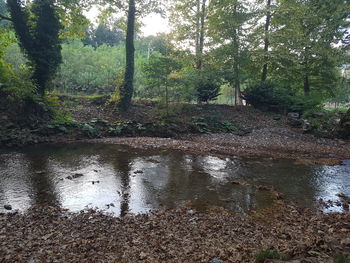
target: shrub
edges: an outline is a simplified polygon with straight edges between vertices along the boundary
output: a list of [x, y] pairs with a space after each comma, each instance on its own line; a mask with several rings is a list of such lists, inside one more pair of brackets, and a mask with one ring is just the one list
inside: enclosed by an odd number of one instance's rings
[[278, 89], [273, 82], [266, 81], [264, 82], [260, 82], [252, 86], [247, 88], [244, 93], [244, 98], [247, 102], [249, 104], [258, 109], [265, 111], [271, 111], [282, 112], [286, 111], [291, 107], [292, 103], [291, 95], [289, 90], [285, 89]]
[[213, 80], [209, 78], [205, 78], [198, 81], [198, 82], [196, 86], [197, 94], [197, 98], [199, 102], [207, 102], [212, 101], [217, 99], [217, 98], [220, 94], [220, 85], [219, 85]]
[[258, 109], [265, 111], [270, 111], [284, 113], [288, 111], [297, 112], [301, 114], [308, 111], [313, 110], [317, 110], [321, 109], [322, 102], [322, 98], [316, 94], [311, 94], [308, 96], [301, 94], [290, 88], [285, 87], [283, 88], [277, 87], [274, 83], [269, 81], [260, 82], [253, 86], [249, 87], [245, 90], [243, 98], [247, 101], [247, 103]]

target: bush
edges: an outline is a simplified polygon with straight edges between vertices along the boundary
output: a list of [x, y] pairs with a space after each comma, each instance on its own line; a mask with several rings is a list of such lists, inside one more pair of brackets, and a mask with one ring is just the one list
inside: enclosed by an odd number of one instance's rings
[[312, 110], [317, 110], [321, 108], [322, 98], [317, 95], [311, 94], [307, 96], [300, 94], [294, 90], [289, 88], [281, 88], [277, 87], [274, 83], [269, 81], [260, 82], [255, 85], [250, 87], [245, 90], [243, 98], [250, 104], [254, 107], [261, 110], [266, 111], [285, 113], [289, 111], [296, 112], [302, 114], [305, 112]]
[[220, 86], [211, 79], [207, 78], [208, 79], [201, 79], [197, 84], [197, 89], [196, 87], [197, 93], [197, 98], [199, 102], [207, 102], [215, 100], [217, 100], [217, 98], [220, 94]]
[[247, 88], [244, 93], [244, 99], [255, 108], [265, 111], [284, 112], [288, 110], [292, 106], [292, 101], [290, 91], [286, 89], [278, 89], [273, 82], [265, 81], [267, 82], [261, 82], [253, 86]]

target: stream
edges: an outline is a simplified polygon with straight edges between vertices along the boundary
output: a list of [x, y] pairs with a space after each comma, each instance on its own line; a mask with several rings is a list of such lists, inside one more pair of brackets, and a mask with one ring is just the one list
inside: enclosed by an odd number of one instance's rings
[[[6, 212], [4, 205], [11, 205], [13, 209], [24, 212], [33, 205], [45, 203], [59, 205], [71, 211], [77, 211], [87, 208], [96, 208], [111, 212], [118, 216], [123, 216], [129, 213], [144, 213], [154, 209], [165, 208], [173, 208], [189, 201], [196, 210], [204, 210], [211, 206], [221, 206], [236, 212], [247, 213], [253, 210], [268, 208], [274, 202], [271, 192], [258, 190], [254, 187], [234, 184], [236, 182], [273, 187], [284, 195], [286, 199], [307, 207], [314, 207], [318, 199], [337, 201], [339, 192], [350, 196], [350, 161], [344, 161], [343, 165], [333, 166], [302, 164], [288, 160], [251, 160], [231, 158], [221, 158], [210, 156], [198, 156], [176, 151], [142, 150], [116, 145], [82, 143], [31, 146], [20, 150], [0, 151], [0, 212]], [[342, 211], [347, 208], [340, 206], [332, 206], [325, 211]]]

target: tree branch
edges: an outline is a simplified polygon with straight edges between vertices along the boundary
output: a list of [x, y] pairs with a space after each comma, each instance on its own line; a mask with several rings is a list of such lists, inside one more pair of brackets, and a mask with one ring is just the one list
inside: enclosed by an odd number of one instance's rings
[[0, 14], [0, 20], [4, 20], [13, 21], [11, 18], [4, 16]]

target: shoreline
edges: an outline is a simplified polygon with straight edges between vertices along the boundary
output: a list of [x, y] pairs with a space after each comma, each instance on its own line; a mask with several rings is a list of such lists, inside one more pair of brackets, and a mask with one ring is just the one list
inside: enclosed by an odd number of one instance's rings
[[316, 138], [309, 142], [304, 144], [305, 148], [301, 149], [290, 139], [281, 140], [280, 136], [273, 138], [266, 144], [262, 142], [257, 144], [259, 134], [254, 134], [246, 136], [240, 136], [229, 134], [190, 135], [186, 135], [175, 139], [171, 138], [147, 137], [117, 137], [94, 139], [82, 140], [79, 142], [94, 143], [100, 143], [122, 145], [126, 145], [134, 148], [145, 149], [172, 150], [178, 150], [192, 154], [209, 155], [221, 157], [247, 158], [250, 159], [285, 159], [292, 160], [299, 163], [310, 164], [339, 165], [345, 160], [350, 159], [350, 142], [323, 139], [323, 144], [319, 144]]

